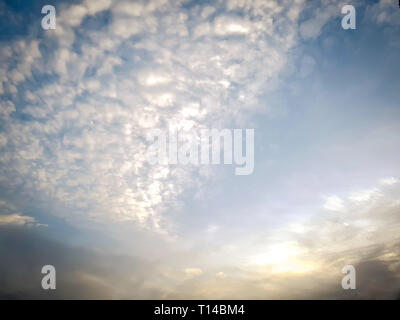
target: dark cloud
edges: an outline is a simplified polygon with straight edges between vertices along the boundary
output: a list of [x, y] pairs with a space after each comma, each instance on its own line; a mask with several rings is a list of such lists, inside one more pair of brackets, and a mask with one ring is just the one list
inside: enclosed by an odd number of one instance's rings
[[355, 264], [356, 274], [356, 278], [357, 288], [354, 290], [343, 290], [340, 285], [340, 278], [337, 282], [336, 285], [326, 289], [321, 288], [320, 292], [315, 292], [312, 296], [304, 298], [319, 299], [357, 299], [355, 300], [366, 299], [378, 300], [387, 299], [398, 299], [400, 291], [400, 269], [398, 263], [399, 256], [397, 256], [397, 263], [393, 263], [377, 260], [363, 261], [356, 265]]
[[[146, 289], [142, 286], [154, 271], [155, 266], [148, 262], [122, 256], [101, 253], [92, 250], [69, 246], [42, 236], [34, 229], [1, 226], [0, 231], [0, 256], [2, 257], [0, 265], [0, 299], [102, 299], [125, 298], [157, 298], [160, 294], [157, 289]], [[57, 277], [57, 290], [47, 290], [41, 289], [41, 267], [48, 264], [55, 265]]]
[[[95, 250], [70, 246], [44, 237], [34, 228], [3, 226], [0, 230], [0, 255], [2, 259], [0, 266], [0, 299], [172, 299], [226, 298], [245, 299], [394, 299], [399, 298], [400, 288], [400, 248], [399, 243], [391, 247], [383, 246], [374, 248], [355, 266], [357, 273], [357, 290], [342, 290], [341, 281], [343, 276], [340, 272], [343, 263], [338, 257], [326, 260], [327, 267], [314, 272], [303, 274], [286, 273], [274, 275], [262, 275], [238, 269], [228, 271], [228, 277], [222, 280], [207, 272], [200, 277], [186, 280], [177, 278], [170, 278], [161, 271], [161, 266], [156, 263], [119, 255], [102, 253]], [[47, 264], [55, 265], [57, 275], [57, 289], [46, 291], [41, 288], [41, 267]], [[328, 270], [337, 270], [336, 275]], [[391, 257], [383, 259], [389, 253]]]

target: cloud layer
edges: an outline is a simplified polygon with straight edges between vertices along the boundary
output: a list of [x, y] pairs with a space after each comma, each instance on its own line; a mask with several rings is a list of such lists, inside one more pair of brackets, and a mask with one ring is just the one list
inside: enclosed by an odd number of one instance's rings
[[[285, 66], [288, 52], [297, 42], [297, 19], [304, 2], [298, 1], [289, 7], [285, 3], [271, 2], [244, 3], [235, 1], [219, 2], [215, 7], [195, 5], [185, 8], [180, 1], [133, 2], [129, 1], [86, 1], [81, 4], [63, 5], [58, 11], [57, 30], [45, 32], [42, 39], [26, 39], [13, 41], [2, 47], [3, 77], [1, 108], [4, 126], [0, 141], [2, 149], [2, 173], [15, 189], [23, 184], [26, 191], [73, 210], [80, 210], [80, 218], [116, 221], [132, 221], [162, 232], [162, 210], [176, 207], [178, 198], [187, 187], [201, 186], [210, 174], [209, 168], [200, 170], [190, 167], [151, 167], [145, 162], [146, 130], [152, 128], [217, 128], [227, 125], [243, 125], [248, 117], [258, 110], [268, 108], [259, 102], [259, 95], [273, 86], [273, 82]], [[103, 23], [107, 13], [109, 22]]]

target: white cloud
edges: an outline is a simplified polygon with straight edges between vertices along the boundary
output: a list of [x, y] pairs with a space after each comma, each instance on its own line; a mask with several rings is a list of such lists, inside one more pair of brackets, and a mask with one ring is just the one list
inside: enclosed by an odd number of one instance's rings
[[[296, 236], [298, 239], [306, 237], [313, 240], [309, 247], [318, 247], [329, 252], [336, 252], [366, 248], [373, 245], [381, 245], [393, 243], [399, 237], [396, 230], [400, 225], [400, 219], [395, 213], [399, 205], [398, 197], [400, 190], [397, 186], [386, 186], [381, 189], [374, 188], [352, 192], [348, 199], [337, 201], [338, 199], [332, 202], [334, 208], [338, 206], [341, 210], [337, 212], [334, 216], [322, 215], [304, 223], [304, 227], [307, 228], [307, 233]], [[330, 206], [326, 207], [324, 205], [324, 209], [331, 210]], [[303, 241], [306, 246], [307, 241]]]
[[387, 177], [389, 178], [384, 178], [379, 181], [381, 183], [379, 184], [388, 185], [393, 185], [399, 183], [399, 179], [397, 179], [393, 177]]
[[203, 270], [199, 268], [186, 268], [184, 271], [187, 278], [191, 278], [199, 276], [203, 274]]
[[214, 22], [214, 29], [216, 34], [218, 35], [239, 34], [246, 34], [250, 32], [251, 24], [246, 21], [235, 18], [233, 18], [221, 16], [221, 17], [216, 18]]
[[79, 26], [82, 22], [86, 16], [91, 16], [96, 14], [109, 8], [112, 2], [111, 0], [101, 0], [95, 1], [85, 0], [82, 4], [78, 4], [63, 8], [57, 12], [59, 16], [57, 19], [57, 23], [59, 23], [74, 27]]
[[163, 72], [158, 73], [150, 72], [142, 72], [139, 76], [139, 83], [145, 86], [154, 86], [162, 84], [166, 84], [170, 82], [171, 78], [166, 74], [161, 73]]
[[315, 10], [314, 16], [300, 25], [300, 33], [303, 38], [307, 40], [317, 38], [321, 33], [322, 29], [326, 23], [334, 17], [338, 17], [340, 13], [340, 7], [337, 3], [336, 5], [330, 5], [330, 6]]
[[342, 199], [337, 196], [331, 196], [327, 198], [325, 203], [323, 207], [328, 210], [335, 211], [343, 211], [344, 209], [344, 203]]
[[201, 16], [204, 20], [205, 19], [207, 18], [214, 13], [216, 9], [213, 7], [211, 6], [207, 6], [203, 8], [202, 7]]
[[13, 213], [15, 214], [0, 215], [0, 225], [6, 225], [25, 226], [42, 226], [32, 217], [19, 215], [21, 214]]
[[381, 196], [382, 196], [382, 194], [379, 189], [378, 189], [374, 188], [376, 189], [364, 190], [351, 193], [351, 194], [349, 197], [350, 200], [358, 202], [365, 201], [369, 201], [373, 199], [375, 199]]
[[[373, 260], [380, 262], [397, 261], [399, 256], [398, 245], [400, 239], [398, 233], [400, 226], [400, 218], [398, 214], [400, 207], [399, 197], [400, 193], [400, 188], [396, 185], [380, 189], [381, 196], [377, 198], [371, 197], [362, 201], [355, 202], [347, 198], [339, 200], [332, 196], [335, 210], [338, 205], [341, 210], [333, 213], [330, 206], [321, 211], [316, 212], [309, 218], [302, 217], [296, 224], [290, 223], [274, 229], [265, 234], [257, 234], [244, 236], [230, 241], [230, 251], [224, 245], [218, 248], [212, 253], [216, 256], [223, 255], [222, 265], [229, 265], [233, 263], [241, 272], [235, 273], [235, 279], [245, 287], [245, 283], [254, 290], [255, 285], [249, 285], [249, 281], [256, 283], [265, 283], [262, 293], [274, 292], [273, 297], [277, 297], [281, 294], [286, 297], [294, 295], [292, 291], [283, 285], [282, 281], [286, 283], [296, 279], [304, 283], [299, 288], [319, 291], [329, 283], [340, 285], [340, 269], [347, 264], [358, 265]], [[391, 270], [397, 270], [395, 264], [391, 263]], [[315, 285], [308, 285], [309, 281], [314, 281]], [[356, 270], [361, 272], [365, 270], [360, 268]], [[272, 278], [274, 281], [265, 281]], [[220, 294], [220, 290], [214, 289]]]

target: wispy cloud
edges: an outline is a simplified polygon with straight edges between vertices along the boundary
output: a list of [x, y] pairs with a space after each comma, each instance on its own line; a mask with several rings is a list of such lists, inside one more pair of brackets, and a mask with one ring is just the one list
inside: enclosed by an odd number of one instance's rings
[[34, 218], [27, 216], [23, 216], [19, 214], [15, 213], [15, 214], [4, 215], [0, 215], [0, 225], [12, 225], [21, 226], [25, 225], [30, 226], [37, 226], [39, 225]]

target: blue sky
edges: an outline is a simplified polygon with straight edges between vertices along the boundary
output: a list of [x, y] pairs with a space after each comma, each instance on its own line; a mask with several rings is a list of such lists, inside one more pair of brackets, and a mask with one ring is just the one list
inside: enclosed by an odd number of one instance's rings
[[[0, 6], [0, 171], [0, 252], [3, 260], [0, 296], [34, 298], [314, 298], [394, 298], [400, 289], [400, 271], [398, 266], [400, 121], [399, 94], [400, 12], [396, 1], [221, 1], [87, 1], [5, 1]], [[146, 131], [156, 128], [167, 130], [168, 126], [180, 128], [255, 128], [255, 167], [252, 175], [236, 177], [233, 166], [149, 165], [146, 160]], [[43, 292], [40, 287], [40, 265], [55, 264], [60, 285], [55, 293]], [[340, 289], [341, 269], [345, 264], [354, 264], [359, 274], [360, 290], [348, 293]], [[355, 30], [344, 30], [341, 26], [343, 4], [355, 5], [358, 25]], [[56, 30], [43, 30], [41, 9], [47, 3], [56, 7]], [[367, 281], [376, 277], [376, 286]]]

